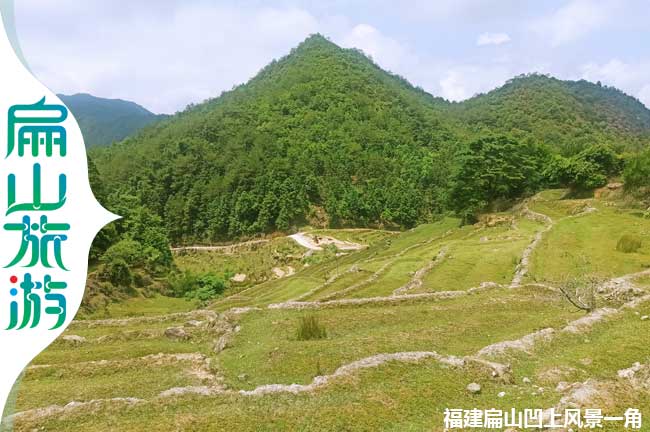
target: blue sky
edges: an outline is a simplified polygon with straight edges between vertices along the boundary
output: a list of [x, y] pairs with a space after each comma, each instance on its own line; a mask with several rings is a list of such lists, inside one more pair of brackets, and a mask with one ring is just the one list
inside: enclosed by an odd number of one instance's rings
[[15, 6], [17, 32], [25, 56], [35, 74], [54, 91], [64, 93], [87, 92], [98, 96], [133, 100], [156, 112], [171, 113], [182, 109], [189, 103], [202, 101], [247, 80], [272, 59], [282, 56], [311, 33], [320, 32], [341, 46], [361, 48], [384, 68], [400, 74], [431, 93], [452, 100], [461, 100], [497, 87], [513, 76], [528, 72], [542, 72], [566, 79], [586, 79], [616, 86], [650, 105], [650, 4], [647, 0], [481, 1], [474, 0], [394, 1], [285, 0], [279, 1], [135, 0], [18, 0]]

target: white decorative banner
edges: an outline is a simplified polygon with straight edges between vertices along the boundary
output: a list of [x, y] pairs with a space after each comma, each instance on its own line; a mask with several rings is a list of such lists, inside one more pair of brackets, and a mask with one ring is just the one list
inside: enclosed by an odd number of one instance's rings
[[88, 255], [93, 238], [104, 225], [116, 218], [97, 203], [89, 185], [85, 147], [80, 129], [72, 115], [55, 94], [35, 79], [16, 55], [8, 38], [4, 23], [0, 19], [0, 67], [2, 71], [0, 85], [0, 342], [3, 354], [0, 358], [0, 402], [4, 408], [9, 393], [16, 379], [32, 359], [60, 335], [78, 311], [85, 289]]

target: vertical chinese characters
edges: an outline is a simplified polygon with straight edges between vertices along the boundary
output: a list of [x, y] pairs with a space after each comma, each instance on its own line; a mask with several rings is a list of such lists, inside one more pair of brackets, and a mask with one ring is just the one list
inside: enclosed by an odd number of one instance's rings
[[[56, 173], [57, 158], [65, 158], [67, 154], [67, 134], [63, 124], [68, 116], [67, 108], [61, 105], [47, 105], [44, 98], [32, 105], [14, 105], [9, 109], [7, 119], [7, 152], [4, 165], [12, 167], [11, 159], [30, 159], [31, 173], [25, 177], [25, 172], [8, 172], [7, 177], [7, 208], [2, 229], [15, 234], [16, 243], [6, 246], [17, 250], [14, 258], [3, 266], [7, 269], [17, 269], [9, 278], [11, 301], [6, 312], [10, 318], [6, 330], [18, 330], [38, 327], [41, 323], [42, 314], [53, 317], [51, 329], [59, 328], [66, 321], [65, 273], [69, 270], [64, 263], [64, 247], [71, 224], [57, 220], [56, 211], [65, 207], [67, 196], [67, 178], [65, 173]], [[29, 268], [29, 272], [22, 273], [21, 277], [17, 277], [20, 268]], [[53, 186], [57, 191], [48, 190], [48, 186]]]

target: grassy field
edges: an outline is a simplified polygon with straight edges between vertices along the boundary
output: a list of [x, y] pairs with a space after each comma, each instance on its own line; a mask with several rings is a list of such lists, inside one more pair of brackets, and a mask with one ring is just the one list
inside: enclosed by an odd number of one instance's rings
[[[180, 268], [202, 272], [228, 270], [253, 276], [202, 310], [189, 301], [159, 297], [134, 299], [109, 306], [108, 314], [74, 322], [63, 335], [83, 337], [83, 343], [60, 339], [35, 359], [19, 385], [14, 422], [17, 431], [45, 430], [124, 431], [158, 430], [225, 431], [442, 431], [444, 408], [559, 408], [569, 403], [586, 408], [602, 408], [606, 415], [621, 415], [630, 406], [650, 414], [650, 300], [624, 304], [650, 293], [650, 272], [598, 292], [596, 312], [579, 311], [557, 289], [566, 280], [595, 274], [604, 280], [650, 269], [650, 222], [614, 203], [596, 200], [565, 200], [560, 190], [543, 192], [527, 204], [531, 211], [550, 217], [552, 222], [527, 217], [520, 209], [493, 217], [500, 222], [460, 227], [458, 220], [449, 218], [401, 233], [370, 230], [317, 230], [309, 231], [368, 246], [342, 255], [309, 252], [287, 237], [240, 250], [190, 251], [175, 254]], [[312, 317], [327, 336], [304, 341], [298, 338], [300, 320]], [[616, 250], [623, 234], [641, 239], [641, 246], [633, 253]], [[292, 265], [297, 273], [282, 278], [272, 277], [272, 267]], [[620, 377], [618, 371], [640, 364], [634, 378]], [[516, 271], [524, 275], [522, 286], [510, 286]], [[465, 387], [472, 382], [481, 384], [481, 392], [470, 394]], [[453, 365], [434, 359], [434, 353], [458, 360]], [[318, 381], [320, 376], [329, 377], [324, 385], [302, 388]], [[622, 430], [621, 425], [606, 424], [602, 431]], [[182, 329], [182, 337], [171, 335], [169, 329]], [[466, 291], [489, 281], [481, 290]], [[407, 354], [420, 353], [417, 362]], [[390, 358], [373, 363], [385, 353]]]
[[[534, 256], [531, 272], [531, 279], [539, 281], [561, 281], [566, 275], [583, 274], [596, 274], [605, 277], [613, 277], [642, 271], [650, 267], [650, 222], [628, 211], [599, 202], [590, 201], [587, 205], [597, 210], [580, 216], [572, 216], [566, 213], [556, 219], [555, 226], [542, 241], [537, 252]], [[642, 246], [636, 253], [625, 253], [617, 250], [617, 242], [625, 235], [630, 235], [647, 241], [642, 242]], [[532, 205], [531, 208], [542, 211], [550, 207], [557, 209], [565, 208], [565, 206], [555, 204], [544, 203], [540, 205]]]
[[[485, 345], [507, 339], [517, 338], [542, 326], [558, 326], [575, 317], [576, 313], [557, 295], [531, 290], [516, 293], [505, 290], [483, 292], [466, 298], [403, 305], [398, 308], [393, 306], [373, 306], [327, 309], [313, 312], [328, 332], [328, 337], [322, 340], [298, 341], [295, 336], [298, 318], [308, 312], [267, 310], [254, 314], [246, 314], [241, 321], [242, 330], [236, 336], [232, 348], [223, 352], [219, 362], [224, 368], [226, 380], [231, 385], [249, 389], [269, 382], [289, 384], [310, 382], [318, 370], [323, 374], [329, 374], [343, 364], [376, 354], [404, 351], [435, 351], [461, 356], [471, 354]], [[247, 378], [244, 383], [236, 378], [245, 373]]]

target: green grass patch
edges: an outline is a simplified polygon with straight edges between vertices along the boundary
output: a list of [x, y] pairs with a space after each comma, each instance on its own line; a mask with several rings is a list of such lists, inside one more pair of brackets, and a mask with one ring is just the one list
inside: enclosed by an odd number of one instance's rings
[[85, 401], [101, 398], [128, 397], [151, 398], [168, 388], [202, 384], [200, 380], [188, 372], [190, 365], [180, 362], [173, 365], [166, 364], [151, 365], [141, 362], [134, 362], [133, 364], [122, 366], [80, 365], [76, 367], [72, 364], [61, 365], [55, 368], [28, 370], [19, 385], [19, 392], [16, 407], [18, 411], [55, 404], [64, 405], [72, 401]]
[[617, 245], [622, 235], [629, 235], [635, 237], [642, 237], [650, 234], [650, 221], [634, 217], [626, 212], [600, 205], [598, 211], [580, 217], [565, 219], [556, 223], [552, 230], [546, 233], [533, 255], [530, 275], [532, 280], [547, 281], [558, 281], [568, 277], [589, 274], [611, 277], [638, 272], [646, 268], [650, 263], [650, 249], [646, 243], [634, 253], [625, 253], [617, 251]]
[[616, 246], [616, 250], [620, 252], [627, 253], [633, 253], [638, 251], [642, 246], [642, 241], [639, 236], [628, 234], [624, 234], [619, 240]]
[[298, 323], [298, 327], [296, 333], [296, 339], [300, 341], [316, 340], [321, 339], [325, 339], [327, 336], [327, 332], [324, 326], [320, 322], [317, 316], [313, 315], [308, 315], [300, 318]]

